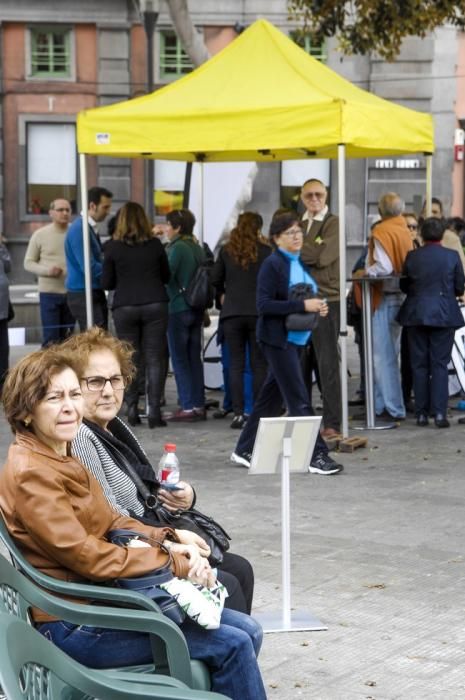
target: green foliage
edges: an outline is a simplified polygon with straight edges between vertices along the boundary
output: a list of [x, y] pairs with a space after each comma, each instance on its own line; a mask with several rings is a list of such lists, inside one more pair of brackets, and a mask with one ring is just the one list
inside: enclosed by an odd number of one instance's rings
[[377, 51], [386, 60], [394, 60], [400, 49], [402, 40], [409, 35], [424, 37], [436, 28], [446, 23], [452, 24], [461, 30], [465, 29], [465, 0], [287, 0], [291, 18], [302, 23], [302, 31], [319, 43], [327, 37], [337, 36], [341, 50], [346, 54], [365, 54], [371, 51]]

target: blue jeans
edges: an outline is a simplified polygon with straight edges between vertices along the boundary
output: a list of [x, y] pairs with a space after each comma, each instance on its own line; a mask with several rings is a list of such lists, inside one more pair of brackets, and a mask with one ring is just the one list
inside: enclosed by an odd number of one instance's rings
[[43, 330], [43, 347], [53, 343], [64, 339], [74, 331], [75, 320], [68, 306], [65, 294], [55, 293], [44, 293], [40, 292], [39, 297], [41, 321]]
[[204, 407], [204, 379], [201, 352], [201, 329], [203, 318], [203, 313], [191, 309], [170, 314], [168, 322], [168, 337], [169, 349], [174, 372], [180, 405], [183, 410], [190, 410], [194, 408]]
[[[181, 629], [185, 636], [191, 658], [204, 661], [210, 670], [212, 681], [212, 690], [224, 694], [234, 700], [266, 700], [266, 695], [256, 657], [260, 649], [262, 641], [262, 629], [251, 617], [232, 610], [225, 609], [222, 614], [220, 627], [216, 630], [205, 630], [190, 620], [183, 623]], [[94, 668], [110, 668], [150, 663], [154, 660], [148, 635], [141, 633], [98, 628], [58, 621], [38, 625], [38, 631], [81, 664]]]
[[394, 417], [405, 417], [405, 407], [402, 394], [399, 363], [401, 327], [396, 320], [402, 301], [401, 295], [395, 294], [385, 294], [383, 299], [373, 316], [373, 352], [375, 387], [375, 411], [378, 416], [385, 410]]

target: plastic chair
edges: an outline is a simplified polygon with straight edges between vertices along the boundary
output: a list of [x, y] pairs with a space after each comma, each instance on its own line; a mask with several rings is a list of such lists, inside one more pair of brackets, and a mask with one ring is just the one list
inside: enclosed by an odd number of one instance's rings
[[86, 668], [72, 659], [23, 621], [4, 613], [0, 613], [0, 680], [8, 700], [81, 700], [93, 698], [99, 698], [107, 700], [144, 700], [151, 697], [160, 700], [228, 700], [225, 696], [213, 692], [192, 690], [179, 682], [176, 688], [171, 685], [163, 685], [158, 677], [128, 673], [110, 675], [104, 672]]
[[[7, 530], [4, 521], [0, 516], [0, 538], [7, 548], [16, 568], [0, 555], [0, 607], [26, 621], [30, 607], [37, 607], [49, 614], [72, 623], [149, 633], [153, 653], [154, 665], [133, 667], [128, 670], [146, 673], [167, 674], [193, 688], [209, 690], [211, 686], [210, 676], [207, 666], [202, 662], [190, 659], [186, 641], [179, 627], [159, 611], [158, 606], [151, 600], [137, 593], [116, 589], [63, 581], [47, 576], [30, 565], [17, 548]], [[71, 602], [55, 595], [57, 593], [73, 598], [79, 597], [93, 601], [98, 600], [104, 602], [105, 606], [91, 605]]]

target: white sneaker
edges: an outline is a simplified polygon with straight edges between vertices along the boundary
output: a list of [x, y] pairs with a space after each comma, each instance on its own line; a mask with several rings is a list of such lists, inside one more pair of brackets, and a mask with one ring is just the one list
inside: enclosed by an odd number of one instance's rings
[[240, 453], [233, 452], [230, 457], [230, 461], [234, 463], [245, 467], [250, 469], [251, 457], [252, 459], [252, 454], [248, 452], [244, 452]]

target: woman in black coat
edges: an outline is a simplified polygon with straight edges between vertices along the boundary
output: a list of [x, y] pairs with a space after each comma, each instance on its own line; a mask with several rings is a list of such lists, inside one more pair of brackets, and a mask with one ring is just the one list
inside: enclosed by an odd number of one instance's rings
[[[148, 410], [148, 424], [150, 428], [167, 425], [161, 416], [160, 405], [165, 376], [165, 349], [168, 318], [168, 297], [164, 286], [171, 277], [166, 253], [160, 241], [153, 236], [150, 223], [143, 209], [138, 203], [128, 202], [119, 210], [113, 239], [105, 245], [102, 283], [103, 289], [114, 290], [113, 305], [113, 317], [118, 337], [131, 343], [136, 350], [134, 359], [139, 376], [144, 365], [147, 382]], [[137, 405], [140, 381], [133, 381], [125, 393], [128, 406], [128, 421], [132, 426], [140, 422]]]
[[[325, 300], [316, 298], [296, 299], [290, 298], [290, 288], [301, 283], [311, 285], [315, 294], [318, 287], [300, 258], [300, 252], [303, 242], [303, 232], [296, 212], [281, 212], [274, 216], [270, 226], [270, 236], [277, 249], [264, 261], [259, 273], [257, 283], [257, 306], [258, 312], [257, 337], [268, 364], [268, 372], [249, 418], [231, 457], [233, 463], [249, 468], [260, 418], [280, 416], [284, 404], [289, 417], [314, 415], [303, 376], [300, 358], [301, 352], [310, 339], [311, 331], [287, 331], [285, 318], [290, 314], [305, 312], [318, 313], [323, 316], [328, 315], [328, 306]], [[326, 444], [318, 433], [309, 469], [311, 473], [326, 475], [336, 474], [343, 470], [343, 466], [337, 463], [329, 456]]]
[[266, 361], [256, 341], [256, 325], [257, 319], [256, 296], [257, 275], [263, 262], [271, 252], [269, 244], [261, 241], [260, 236], [263, 220], [259, 214], [252, 212], [245, 212], [239, 216], [237, 225], [231, 232], [229, 240], [221, 249], [212, 271], [212, 282], [216, 288], [216, 293], [221, 305], [219, 335], [219, 342], [224, 337], [230, 353], [229, 379], [234, 417], [230, 427], [241, 429], [245, 423], [243, 377], [246, 361], [246, 353], [248, 348], [253, 380], [253, 392], [255, 400], [266, 375], [267, 368]]
[[437, 428], [446, 428], [450, 425], [447, 419], [448, 387], [448, 364], [450, 360], [455, 330], [465, 325], [456, 297], [463, 295], [465, 282], [463, 268], [457, 252], [444, 248], [441, 243], [445, 228], [444, 221], [434, 218], [428, 218], [422, 224], [421, 235], [425, 245], [408, 253], [400, 282], [401, 289], [407, 296], [399, 312], [398, 322], [407, 329], [413, 379], [417, 425], [425, 427], [428, 423], [428, 415], [433, 413]]

